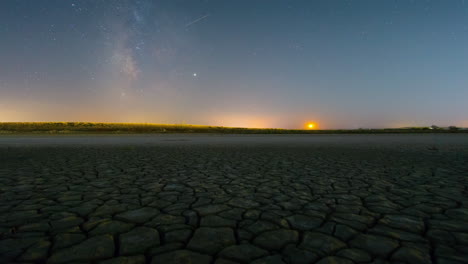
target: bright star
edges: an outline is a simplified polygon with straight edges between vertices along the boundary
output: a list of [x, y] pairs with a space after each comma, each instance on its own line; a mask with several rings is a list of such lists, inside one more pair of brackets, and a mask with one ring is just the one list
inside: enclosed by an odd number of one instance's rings
[[193, 76], [196, 77], [197, 75], [197, 73], [193, 73]]

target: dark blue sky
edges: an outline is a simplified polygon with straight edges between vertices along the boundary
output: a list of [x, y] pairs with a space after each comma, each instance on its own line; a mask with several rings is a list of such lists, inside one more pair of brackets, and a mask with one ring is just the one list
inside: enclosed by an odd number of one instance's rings
[[468, 126], [468, 1], [321, 1], [192, 0], [142, 1], [1, 0], [0, 5], [0, 121], [85, 121], [181, 123], [260, 127], [300, 128], [306, 121], [315, 121], [322, 128], [390, 127], [436, 125]]

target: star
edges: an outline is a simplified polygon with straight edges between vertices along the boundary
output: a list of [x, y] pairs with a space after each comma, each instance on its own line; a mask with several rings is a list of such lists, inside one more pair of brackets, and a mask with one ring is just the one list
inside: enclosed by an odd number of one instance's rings
[[197, 73], [193, 73], [193, 76], [196, 77], [197, 77]]

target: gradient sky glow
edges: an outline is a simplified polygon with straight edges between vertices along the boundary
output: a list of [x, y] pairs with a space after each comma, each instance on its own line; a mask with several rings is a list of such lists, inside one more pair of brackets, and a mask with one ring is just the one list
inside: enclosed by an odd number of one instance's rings
[[307, 121], [317, 122], [320, 128], [394, 127], [436, 125], [468, 126], [468, 1], [460, 0], [351, 1], [225, 0], [136, 0], [132, 1], [90, 0], [0, 0], [0, 121], [81, 121], [179, 123], [256, 127], [302, 128]]

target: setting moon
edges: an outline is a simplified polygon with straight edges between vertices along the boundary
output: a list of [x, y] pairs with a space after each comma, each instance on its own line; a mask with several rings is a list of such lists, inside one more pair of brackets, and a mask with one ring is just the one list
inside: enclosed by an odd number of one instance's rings
[[306, 128], [309, 129], [315, 129], [316, 128], [316, 124], [314, 123], [310, 123], [310, 122], [306, 124]]

